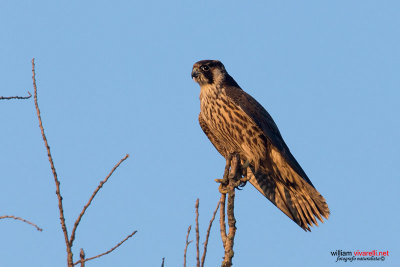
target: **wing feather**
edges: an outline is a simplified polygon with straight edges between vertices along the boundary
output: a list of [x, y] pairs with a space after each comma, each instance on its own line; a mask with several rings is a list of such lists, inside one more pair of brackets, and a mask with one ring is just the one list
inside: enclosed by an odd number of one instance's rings
[[[243, 110], [254, 122], [263, 132], [266, 138], [270, 141], [272, 145], [276, 147], [284, 157], [289, 164], [303, 179], [313, 186], [312, 182], [310, 180], [300, 165], [291, 153], [288, 147], [283, 139], [279, 130], [277, 126], [272, 118], [269, 113], [265, 110], [263, 106], [256, 101], [252, 96], [248, 94], [239, 87], [235, 81], [236, 86], [229, 85], [230, 82], [228, 80], [228, 85], [225, 85], [225, 91], [227, 95], [231, 98], [233, 102]], [[234, 79], [230, 77], [232, 80]]]
[[[252, 174], [255, 178], [249, 181], [274, 204], [301, 227], [305, 230], [310, 231], [310, 226], [314, 224], [318, 225], [316, 217], [323, 222], [322, 217], [328, 218], [330, 212], [325, 200], [315, 188], [310, 180], [300, 165], [294, 157], [283, 139], [277, 126], [268, 112], [251, 96], [242, 90], [230, 76], [226, 83], [223, 87], [227, 96], [252, 120], [263, 133], [269, 145], [268, 151], [265, 159], [267, 168], [265, 168], [260, 172], [251, 167]], [[268, 187], [265, 181], [266, 179], [272, 181]]]
[[[232, 101], [262, 132], [267, 141], [268, 146], [267, 153], [264, 160], [266, 165], [259, 169], [249, 165], [248, 172], [250, 183], [291, 219], [304, 229], [310, 231], [310, 226], [314, 224], [318, 225], [315, 217], [322, 221], [321, 215], [327, 219], [329, 216], [329, 209], [325, 200], [315, 188], [306, 174], [292, 154], [284, 141], [278, 128], [269, 113], [252, 97], [241, 89], [233, 79], [228, 74], [228, 78], [225, 82], [222, 87], [226, 94]], [[200, 113], [199, 118], [199, 122], [202, 129], [219, 153], [226, 158], [228, 156], [224, 144], [224, 140], [218, 140], [217, 136], [212, 132]]]

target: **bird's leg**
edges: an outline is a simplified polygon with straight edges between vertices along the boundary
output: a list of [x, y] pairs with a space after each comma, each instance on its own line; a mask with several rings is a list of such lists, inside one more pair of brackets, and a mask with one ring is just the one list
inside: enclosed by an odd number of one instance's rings
[[246, 182], [248, 180], [247, 177], [247, 168], [248, 168], [250, 164], [249, 160], [247, 160], [241, 165], [242, 175], [242, 176], [240, 180], [243, 182]]
[[249, 160], [247, 160], [243, 163], [242, 168], [242, 170], [246, 170], [247, 168], [250, 164]]
[[[233, 187], [239, 189], [245, 186], [248, 180], [247, 173], [247, 169], [250, 164], [249, 160], [247, 160], [242, 164], [240, 164], [240, 158], [238, 153], [232, 153], [227, 156], [226, 163], [224, 174], [222, 179], [215, 179], [216, 182], [220, 183], [219, 189], [220, 193], [227, 193], [227, 186], [232, 182]], [[233, 157], [235, 157], [234, 159], [233, 161]]]
[[239, 190], [241, 190], [246, 184], [249, 179], [247, 175], [247, 168], [248, 168], [250, 164], [249, 160], [247, 160], [240, 166], [241, 174], [241, 178], [240, 176], [237, 182], [238, 185], [235, 187]]
[[223, 177], [222, 179], [216, 179], [214, 180], [218, 183], [220, 183], [219, 189], [220, 193], [226, 194], [227, 192], [227, 186], [229, 183], [229, 177], [231, 166], [232, 159], [233, 153], [230, 153], [226, 159], [226, 164]]

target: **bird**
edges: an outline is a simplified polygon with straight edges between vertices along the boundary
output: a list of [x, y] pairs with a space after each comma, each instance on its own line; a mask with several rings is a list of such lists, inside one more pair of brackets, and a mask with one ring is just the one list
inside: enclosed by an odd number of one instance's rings
[[329, 219], [330, 211], [324, 197], [319, 193], [287, 146], [275, 122], [263, 106], [241, 88], [238, 84], [227, 72], [224, 65], [218, 60], [202, 60], [195, 63], [192, 68], [191, 77], [200, 87], [200, 111], [198, 119], [201, 128], [218, 152], [226, 159], [233, 154], [238, 154], [244, 166], [248, 181], [263, 195], [299, 226], [306, 231], [311, 231], [310, 226], [318, 225], [317, 219], [324, 223], [323, 218]]

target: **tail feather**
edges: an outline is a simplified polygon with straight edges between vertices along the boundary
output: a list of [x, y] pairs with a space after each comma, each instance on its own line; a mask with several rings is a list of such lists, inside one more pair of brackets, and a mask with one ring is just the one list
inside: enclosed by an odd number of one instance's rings
[[306, 231], [311, 231], [310, 226], [317, 225], [318, 227], [317, 217], [322, 223], [323, 221], [322, 217], [328, 218], [330, 212], [325, 200], [315, 188], [293, 171], [288, 173], [287, 169], [284, 174], [289, 175], [290, 182], [286, 182], [280, 177], [276, 177], [276, 173], [267, 172], [264, 168], [260, 168], [256, 171], [251, 165], [247, 170], [248, 177], [251, 184], [266, 197], [284, 213]]
[[[310, 230], [308, 226], [308, 225], [312, 225], [313, 223], [317, 225], [316, 220], [313, 213], [311, 212], [310, 214], [311, 207], [310, 209], [309, 203], [307, 203], [304, 197], [295, 193], [294, 192], [293, 196], [297, 199], [298, 205], [299, 206], [300, 206], [302, 212], [306, 220], [304, 220], [302, 221], [306, 223], [307, 230], [311, 231]], [[301, 215], [301, 212], [300, 213]]]
[[315, 213], [319, 220], [321, 220], [323, 222], [321, 217], [319, 213], [315, 207], [315, 205], [313, 201], [307, 196], [305, 198], [306, 203], [305, 206], [307, 209], [309, 215], [315, 225], [318, 226], [318, 222], [313, 214]]

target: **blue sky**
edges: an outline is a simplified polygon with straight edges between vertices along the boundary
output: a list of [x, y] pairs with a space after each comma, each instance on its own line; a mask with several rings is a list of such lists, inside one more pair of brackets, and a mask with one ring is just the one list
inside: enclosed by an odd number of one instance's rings
[[[82, 246], [89, 257], [108, 249], [135, 229], [137, 235], [111, 254], [86, 265], [91, 266], [159, 266], [164, 256], [166, 266], [182, 266], [187, 226], [194, 223], [194, 206], [196, 198], [200, 198], [200, 229], [203, 242], [206, 228], [219, 197], [214, 179], [222, 176], [225, 161], [215, 150], [198, 125], [199, 87], [190, 78], [192, 63], [202, 59], [219, 59], [244, 90], [254, 96], [272, 115], [289, 147], [318, 190], [326, 197], [331, 210], [330, 220], [306, 234], [250, 185], [237, 194], [236, 215], [238, 228], [235, 243], [234, 266], [338, 266], [330, 251], [389, 250], [390, 254], [384, 263], [368, 263], [395, 267], [400, 264], [399, 251], [398, 208], [399, 168], [400, 30], [399, 3], [395, 1], [257, 1], [248, 4], [241, 1], [174, 1], [1, 1], [0, 6], [0, 95], [25, 95], [32, 87], [30, 59], [36, 58], [39, 105], [60, 180], [69, 230], [91, 193], [114, 165], [128, 152], [131, 156], [104, 187], [87, 212], [78, 230], [74, 248], [75, 255]], [[41, 234], [28, 225], [9, 220], [0, 221], [0, 266], [66, 266], [64, 242], [59, 223], [55, 189], [32, 100], [24, 101], [1, 101], [0, 162], [0, 215], [11, 214], [29, 219], [45, 229]], [[218, 224], [214, 224], [205, 265], [219, 266], [223, 253]], [[194, 267], [195, 251], [192, 243], [188, 252], [188, 265]]]

